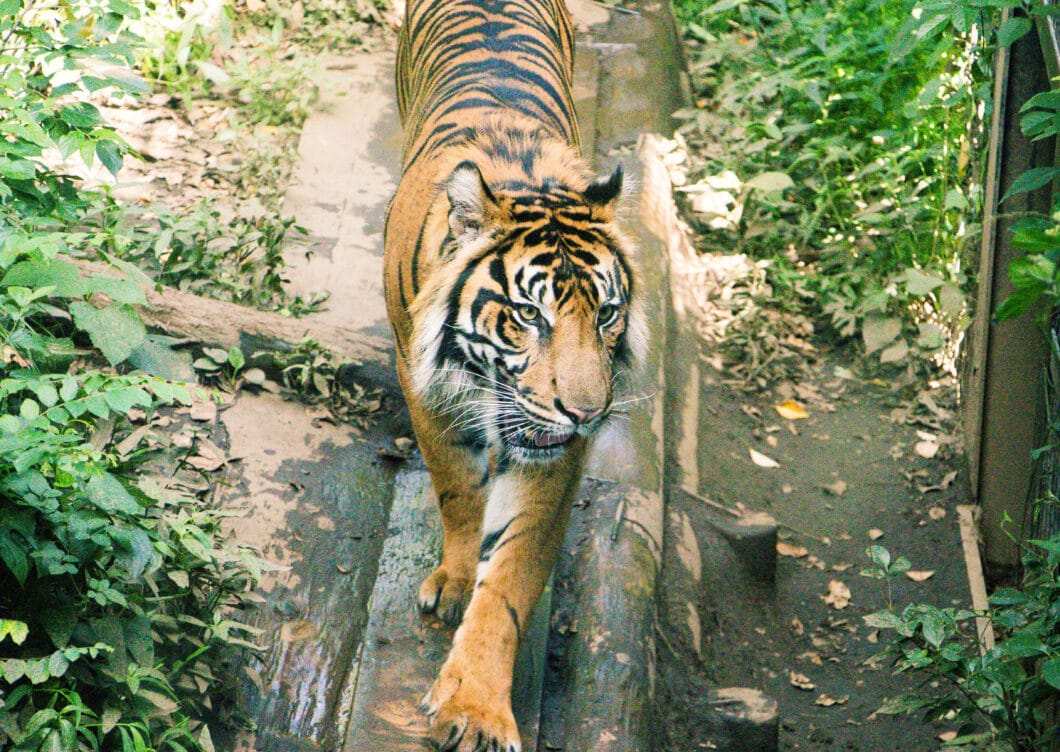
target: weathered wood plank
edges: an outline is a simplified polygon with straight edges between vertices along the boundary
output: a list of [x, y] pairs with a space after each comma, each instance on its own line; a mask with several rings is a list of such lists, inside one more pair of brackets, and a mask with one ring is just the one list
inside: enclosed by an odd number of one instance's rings
[[[352, 698], [343, 748], [349, 752], [390, 752], [422, 750], [428, 720], [415, 707], [429, 689], [447, 653], [453, 633], [437, 620], [421, 617], [416, 608], [416, 596], [420, 583], [437, 564], [441, 547], [440, 521], [426, 470], [404, 470], [398, 476], [387, 535], [369, 607], [369, 620], [344, 696]], [[547, 596], [540, 601], [520, 647], [513, 690], [513, 709], [524, 737], [524, 751], [535, 751], [549, 605]]]

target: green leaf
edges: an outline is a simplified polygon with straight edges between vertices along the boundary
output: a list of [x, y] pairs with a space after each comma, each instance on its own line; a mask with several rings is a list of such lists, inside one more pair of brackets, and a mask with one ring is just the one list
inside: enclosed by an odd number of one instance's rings
[[28, 635], [28, 626], [25, 622], [9, 619], [0, 619], [0, 643], [8, 636], [16, 645], [20, 645], [24, 642]]
[[1001, 653], [1007, 657], [1016, 658], [1025, 658], [1037, 656], [1047, 652], [1047, 648], [1038, 635], [1030, 631], [1024, 631], [1015, 634], [1004, 640], [999, 642], [997, 646]]
[[120, 512], [131, 515], [138, 514], [141, 510], [140, 506], [116, 477], [105, 472], [102, 476], [94, 478], [88, 482], [85, 489], [88, 499], [96, 506], [106, 512]]
[[0, 660], [0, 672], [6, 682], [13, 684], [25, 676], [26, 665], [26, 661], [19, 659], [8, 659], [6, 660]]
[[245, 364], [245, 356], [239, 348], [233, 347], [227, 352], [227, 362], [237, 371], [242, 369]]
[[97, 107], [87, 102], [80, 102], [63, 107], [58, 113], [61, 120], [72, 127], [80, 129], [90, 129], [103, 124], [103, 120]]
[[53, 606], [41, 610], [38, 617], [45, 631], [56, 648], [66, 648], [69, 644], [70, 639], [76, 626], [77, 618], [74, 608], [70, 606]]
[[32, 684], [40, 684], [46, 681], [50, 678], [47, 659], [38, 659], [36, 660], [30, 660], [26, 661], [25, 672], [25, 676], [30, 680]]
[[101, 731], [104, 736], [110, 733], [122, 717], [122, 710], [114, 706], [107, 706], [104, 710], [101, 719]]
[[862, 333], [866, 354], [870, 354], [881, 349], [892, 342], [901, 334], [902, 328], [901, 321], [895, 318], [890, 318], [879, 316], [871, 316], [866, 318], [862, 325]]
[[1060, 657], [1053, 657], [1043, 663], [1041, 667], [1041, 675], [1043, 680], [1055, 689], [1060, 689]]
[[1014, 16], [1007, 19], [999, 28], [997, 32], [997, 44], [1002, 47], [1007, 47], [1030, 31], [1032, 27], [1032, 21], [1028, 18], [1020, 16]]
[[69, 667], [70, 663], [61, 651], [56, 651], [47, 660], [47, 669], [51, 677], [61, 677]]
[[75, 301], [69, 305], [76, 325], [87, 334], [92, 342], [112, 365], [116, 365], [126, 359], [147, 338], [147, 332], [143, 322], [133, 308], [126, 304], [113, 304], [101, 309], [97, 309], [89, 304], [81, 301]]
[[123, 162], [123, 157], [121, 145], [114, 141], [105, 139], [97, 141], [95, 147], [96, 155], [108, 171], [115, 177], [117, 177], [121, 169]]
[[0, 177], [16, 180], [31, 180], [35, 178], [37, 166], [34, 162], [24, 159], [18, 159], [14, 160], [4, 157], [0, 157]]
[[1015, 290], [998, 306], [995, 312], [995, 318], [999, 321], [1005, 321], [1019, 316], [1026, 312], [1045, 292], [1047, 288], [1043, 283]]
[[146, 297], [141, 287], [131, 280], [97, 275], [82, 281], [87, 293], [97, 292], [106, 295], [116, 302], [138, 305], [146, 304]]
[[903, 278], [906, 284], [907, 291], [910, 295], [919, 297], [927, 294], [944, 284], [944, 280], [936, 276], [928, 274], [914, 268], [907, 268], [903, 274]]
[[126, 414], [135, 406], [148, 407], [153, 403], [147, 391], [138, 386], [127, 386], [122, 388], [108, 389], [102, 393], [108, 407], [117, 414]]
[[1060, 175], [1060, 167], [1042, 167], [1032, 169], [1022, 173], [1014, 180], [1012, 185], [1002, 198], [1002, 202], [1014, 196], [1036, 190], [1049, 183]]
[[901, 625], [901, 620], [899, 616], [889, 611], [881, 611], [865, 615], [862, 618], [867, 626], [878, 628], [894, 629]]
[[928, 701], [915, 695], [907, 694], [892, 698], [886, 699], [879, 709], [875, 712], [882, 714], [908, 714], [924, 707]]
[[80, 392], [80, 386], [76, 379], [68, 373], [63, 376], [62, 384], [60, 388], [60, 397], [64, 402], [68, 402], [74, 400]]
[[21, 545], [13, 540], [10, 535], [0, 532], [0, 559], [20, 584], [24, 586], [29, 572], [29, 560]]
[[744, 187], [750, 189], [755, 189], [767, 192], [775, 192], [789, 189], [796, 185], [790, 176], [782, 172], [773, 171], [759, 174], [744, 183]]

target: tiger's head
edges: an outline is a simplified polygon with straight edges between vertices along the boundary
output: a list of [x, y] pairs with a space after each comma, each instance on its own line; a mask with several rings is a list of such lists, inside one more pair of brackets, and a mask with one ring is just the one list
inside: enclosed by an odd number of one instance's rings
[[610, 175], [572, 187], [548, 178], [531, 187], [519, 182], [487, 184], [475, 163], [463, 162], [451, 174], [445, 186], [448, 202], [448, 234], [442, 245], [441, 262], [414, 302], [411, 371], [414, 390], [449, 416], [452, 430], [481, 444], [499, 446], [515, 462], [542, 462], [560, 456], [571, 442], [596, 430], [612, 411], [614, 386], [644, 350], [644, 325], [625, 241], [613, 222], [623, 183], [621, 166]]

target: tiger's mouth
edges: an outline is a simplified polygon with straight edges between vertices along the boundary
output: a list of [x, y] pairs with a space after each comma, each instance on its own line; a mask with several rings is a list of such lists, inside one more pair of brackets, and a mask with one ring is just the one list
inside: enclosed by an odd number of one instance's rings
[[521, 449], [546, 453], [550, 453], [563, 447], [570, 443], [577, 434], [575, 427], [552, 429], [547, 429], [535, 427], [531, 427], [520, 431], [509, 434], [507, 438], [509, 444]]

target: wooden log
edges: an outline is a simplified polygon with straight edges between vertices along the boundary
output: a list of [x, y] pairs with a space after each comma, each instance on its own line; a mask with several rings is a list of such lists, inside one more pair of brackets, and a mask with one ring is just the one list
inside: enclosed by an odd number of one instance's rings
[[[144, 278], [139, 280], [147, 300], [146, 305], [139, 307], [139, 312], [148, 328], [177, 337], [192, 339], [206, 344], [225, 348], [240, 347], [248, 356], [261, 351], [291, 349], [304, 338], [311, 337], [323, 347], [341, 358], [362, 361], [388, 360], [391, 346], [387, 339], [360, 331], [316, 320], [311, 316], [297, 319], [228, 302], [209, 299], [170, 287], [157, 288]], [[81, 272], [88, 274], [115, 275], [119, 270], [101, 263], [79, 259], [75, 261]]]

